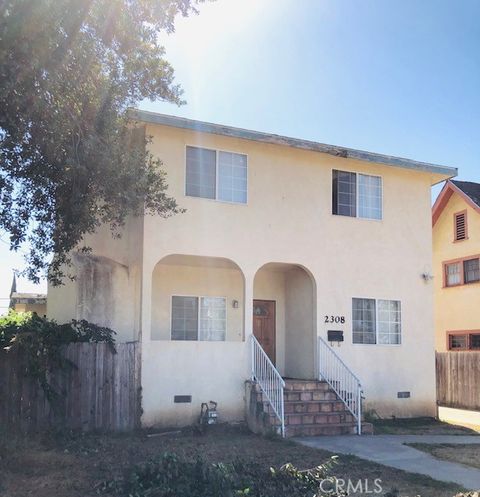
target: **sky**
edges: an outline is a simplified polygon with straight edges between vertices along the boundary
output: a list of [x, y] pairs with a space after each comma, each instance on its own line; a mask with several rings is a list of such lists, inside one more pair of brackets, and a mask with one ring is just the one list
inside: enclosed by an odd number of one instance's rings
[[[163, 102], [143, 102], [139, 107], [148, 110], [234, 126], [415, 159], [459, 168], [459, 179], [480, 182], [480, 165], [477, 149], [480, 133], [480, 1], [460, 0], [361, 0], [218, 0], [199, 5], [199, 14], [177, 20], [175, 33], [160, 37], [166, 49], [166, 57], [175, 69], [177, 83], [182, 86], [187, 104], [181, 107]], [[8, 302], [13, 268], [23, 268], [23, 255], [9, 253], [6, 235], [0, 235], [0, 311]], [[46, 291], [45, 283], [37, 287], [20, 278], [17, 287], [19, 291]], [[438, 192], [438, 187], [433, 190], [433, 198]]]

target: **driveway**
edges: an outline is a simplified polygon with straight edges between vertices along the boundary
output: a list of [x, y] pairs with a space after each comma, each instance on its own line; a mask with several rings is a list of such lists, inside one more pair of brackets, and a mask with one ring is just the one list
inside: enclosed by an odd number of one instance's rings
[[351, 436], [329, 436], [302, 438], [293, 439], [298, 443], [311, 447], [327, 450], [337, 454], [343, 454], [354, 455], [364, 459], [410, 472], [426, 475], [439, 481], [454, 482], [470, 490], [480, 490], [480, 470], [459, 464], [445, 461], [441, 461], [426, 453], [403, 444], [407, 443], [442, 444], [480, 444], [480, 436], [446, 435], [391, 435], [359, 436], [353, 435]]

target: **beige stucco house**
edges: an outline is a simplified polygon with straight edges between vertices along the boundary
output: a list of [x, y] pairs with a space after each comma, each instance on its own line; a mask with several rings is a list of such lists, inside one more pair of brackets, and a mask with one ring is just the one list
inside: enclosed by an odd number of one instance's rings
[[[357, 397], [347, 382], [361, 382], [365, 409], [374, 409], [382, 416], [436, 415], [432, 281], [424, 277], [432, 266], [431, 186], [456, 175], [456, 169], [400, 158], [137, 110], [132, 116], [151, 138], [151, 151], [162, 160], [168, 178], [169, 192], [187, 212], [167, 219], [151, 216], [129, 220], [122, 238], [113, 240], [107, 229], [88, 239], [94, 254], [74, 256], [77, 280], [61, 288], [49, 288], [48, 315], [60, 321], [82, 317], [116, 329], [120, 340], [142, 342], [143, 425], [184, 425], [197, 419], [200, 403], [215, 399], [222, 420], [240, 420], [245, 418], [245, 382], [253, 376], [268, 387], [267, 368], [274, 384], [283, 388], [281, 377], [312, 382], [286, 383], [288, 407], [282, 404], [280, 416], [291, 417], [289, 422], [311, 424], [310, 411], [340, 412], [342, 401], [353, 414]], [[318, 379], [326, 379], [339, 398], [319, 393]], [[270, 407], [280, 406], [280, 400], [273, 398]], [[333, 416], [328, 421], [334, 423], [340, 418]]]

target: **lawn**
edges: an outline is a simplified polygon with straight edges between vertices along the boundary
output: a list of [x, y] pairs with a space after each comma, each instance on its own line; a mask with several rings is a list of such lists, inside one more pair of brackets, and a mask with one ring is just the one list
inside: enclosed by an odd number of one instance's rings
[[406, 418], [384, 419], [373, 420], [374, 432], [377, 435], [383, 434], [396, 435], [480, 435], [477, 431], [464, 427], [442, 422], [433, 418], [425, 417], [420, 417], [416, 418]]
[[480, 469], [480, 444], [434, 444], [412, 443], [407, 445], [422, 451], [429, 453], [435, 457], [435, 458], [452, 462], [458, 463]]
[[[241, 427], [219, 426], [211, 428], [204, 436], [188, 430], [178, 433], [153, 436], [144, 431], [125, 435], [101, 434], [51, 434], [33, 437], [15, 437], [4, 434], [0, 438], [0, 496], [5, 497], [93, 497], [102, 481], [118, 477], [135, 464], [168, 451], [192, 459], [199, 455], [212, 462], [227, 462], [239, 459], [251, 461], [266, 468], [273, 466], [278, 467], [289, 462], [302, 469], [314, 467], [329, 459], [332, 454], [274, 438], [265, 438], [253, 435]], [[457, 485], [434, 481], [424, 476], [412, 474], [349, 456], [341, 456], [334, 472], [337, 477], [353, 481], [380, 478], [386, 495], [395, 496], [450, 497], [461, 490]]]

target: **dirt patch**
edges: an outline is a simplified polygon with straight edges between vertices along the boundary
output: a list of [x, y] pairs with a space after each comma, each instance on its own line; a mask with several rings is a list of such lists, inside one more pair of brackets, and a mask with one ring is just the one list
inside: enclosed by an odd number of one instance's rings
[[438, 459], [461, 464], [475, 468], [480, 469], [480, 444], [434, 444], [412, 443], [407, 445], [432, 455]]
[[420, 417], [422, 418], [394, 419], [381, 419], [372, 420], [374, 427], [374, 433], [377, 435], [383, 434], [402, 435], [480, 435], [478, 432], [469, 428], [442, 422], [434, 418], [430, 418]]
[[[289, 462], [302, 469], [314, 467], [324, 462], [333, 455], [329, 452], [301, 446], [293, 442], [254, 436], [241, 427], [219, 426], [200, 436], [189, 430], [169, 435], [149, 437], [146, 431], [122, 435], [106, 434], [77, 434], [47, 435], [35, 437], [17, 438], [5, 435], [0, 438], [0, 496], [5, 497], [92, 497], [96, 495], [96, 487], [103, 481], [120, 476], [133, 465], [165, 452], [173, 452], [189, 458], [195, 458], [200, 455], [212, 462], [230, 462], [239, 458], [252, 461], [267, 468], [282, 465]], [[391, 496], [451, 497], [462, 489], [456, 485], [437, 482], [427, 477], [412, 474], [383, 466], [351, 456], [340, 456], [335, 471], [337, 477], [353, 481], [380, 478], [385, 492], [394, 491]]]

